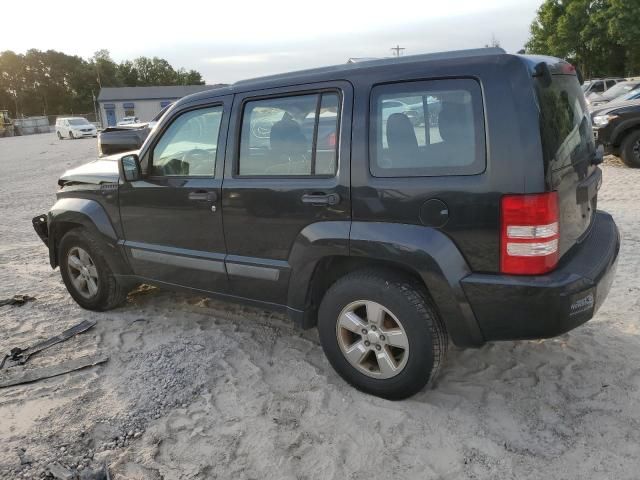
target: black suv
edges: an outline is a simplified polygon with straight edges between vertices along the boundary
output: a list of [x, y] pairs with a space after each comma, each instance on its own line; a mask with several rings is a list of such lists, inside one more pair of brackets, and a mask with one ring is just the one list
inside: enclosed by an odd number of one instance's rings
[[592, 111], [594, 133], [597, 143], [604, 145], [605, 153], [619, 156], [627, 166], [634, 168], [640, 168], [640, 100], [633, 100], [629, 101], [610, 103]]
[[556, 58], [510, 55], [499, 49], [482, 49], [357, 63], [266, 77], [185, 97], [172, 106], [138, 152], [98, 160], [63, 174], [57, 202], [48, 213], [34, 218], [35, 229], [48, 246], [51, 265], [59, 268], [70, 294], [84, 308], [103, 311], [122, 303], [130, 289], [141, 282], [239, 301], [286, 312], [301, 328], [318, 327], [321, 344], [335, 370], [354, 387], [385, 398], [400, 399], [416, 393], [435, 375], [451, 340], [458, 346], [479, 346], [490, 340], [550, 338], [590, 320], [609, 292], [619, 251], [619, 233], [611, 216], [595, 209], [602, 178], [589, 115], [574, 67]]

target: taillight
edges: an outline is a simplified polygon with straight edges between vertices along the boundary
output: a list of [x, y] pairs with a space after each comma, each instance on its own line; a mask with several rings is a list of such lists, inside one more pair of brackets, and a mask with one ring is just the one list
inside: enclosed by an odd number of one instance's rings
[[503, 195], [501, 202], [501, 272], [506, 274], [529, 275], [541, 274], [553, 270], [557, 264], [559, 257], [559, 212], [557, 191], [539, 194], [513, 195]]

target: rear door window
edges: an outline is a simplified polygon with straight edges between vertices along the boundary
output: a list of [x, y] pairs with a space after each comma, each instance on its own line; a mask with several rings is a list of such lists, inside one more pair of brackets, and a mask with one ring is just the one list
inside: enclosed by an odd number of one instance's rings
[[333, 92], [263, 99], [250, 101], [245, 104], [243, 113], [238, 172], [239, 176], [335, 176], [337, 165], [337, 141], [339, 117], [339, 95]]
[[372, 89], [370, 112], [370, 172], [377, 177], [464, 175], [478, 174], [484, 171], [486, 162], [484, 120], [480, 85], [473, 79], [453, 79], [400, 83], [376, 86]]

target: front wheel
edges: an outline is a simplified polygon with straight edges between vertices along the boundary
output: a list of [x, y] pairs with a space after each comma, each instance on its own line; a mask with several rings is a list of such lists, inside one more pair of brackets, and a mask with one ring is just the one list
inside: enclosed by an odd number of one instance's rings
[[73, 229], [64, 235], [60, 243], [59, 251], [60, 269], [61, 275], [67, 289], [75, 301], [82, 307], [89, 310], [103, 311], [114, 308], [123, 302], [126, 298], [128, 291], [116, 278], [106, 260], [106, 254], [98, 237], [83, 229]]
[[325, 294], [319, 309], [318, 327], [321, 344], [328, 359], [335, 370], [349, 383], [361, 391], [392, 400], [407, 398], [421, 390], [436, 375], [448, 347], [448, 338], [435, 309], [432, 305], [424, 288], [416, 282], [392, 271], [375, 270], [355, 272], [340, 279]]
[[59, 131], [55, 132], [57, 133], [57, 136], [59, 140], [62, 140], [63, 138], [60, 132]]
[[69, 131], [69, 138], [71, 139], [75, 139], [75, 137], [73, 133], [73, 131]]
[[621, 145], [620, 151], [623, 162], [628, 166], [632, 168], [640, 168], [640, 130], [636, 130], [629, 133], [624, 139]]

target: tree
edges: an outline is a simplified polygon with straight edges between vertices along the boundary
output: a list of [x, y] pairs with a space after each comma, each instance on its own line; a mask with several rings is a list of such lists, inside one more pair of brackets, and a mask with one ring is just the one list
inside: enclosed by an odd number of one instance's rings
[[90, 61], [95, 71], [97, 83], [100, 88], [105, 87], [114, 87], [121, 86], [119, 80], [118, 66], [112, 59], [109, 51], [105, 49], [96, 51]]
[[102, 87], [108, 87], [150, 85], [181, 85], [204, 84], [200, 72], [182, 69], [176, 71], [165, 59], [141, 57], [133, 61], [124, 61], [118, 64], [112, 59], [108, 50], [98, 50], [89, 60], [52, 50], [42, 51], [30, 48], [24, 55], [9, 51], [0, 52], [0, 108], [10, 110], [11, 116], [52, 114], [85, 113], [93, 110], [93, 94], [97, 94]]
[[586, 77], [629, 74], [638, 67], [637, 61], [639, 56], [637, 43], [640, 33], [640, 26], [638, 20], [640, 16], [640, 0], [545, 0], [538, 10], [537, 15], [530, 28], [531, 36], [526, 46], [526, 52], [556, 56], [567, 59], [577, 65]]

